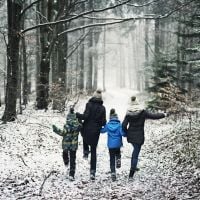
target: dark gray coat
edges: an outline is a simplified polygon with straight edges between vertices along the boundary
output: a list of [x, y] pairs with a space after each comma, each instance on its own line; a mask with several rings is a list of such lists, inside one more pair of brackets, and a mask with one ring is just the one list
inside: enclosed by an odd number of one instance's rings
[[77, 116], [80, 120], [84, 120], [83, 124], [82, 133], [83, 139], [86, 144], [96, 146], [98, 143], [101, 127], [105, 125], [106, 123], [106, 111], [104, 105], [103, 107], [103, 102], [102, 100], [98, 98], [92, 97], [88, 102], [86, 105], [86, 106], [85, 110], [83, 114], [78, 113], [76, 114]]
[[140, 110], [140, 111], [133, 112], [135, 111], [128, 111], [122, 123], [122, 127], [123, 129], [127, 134], [127, 141], [130, 143], [134, 143], [142, 145], [144, 142], [144, 128], [145, 120], [148, 119], [160, 119], [165, 117], [166, 116], [162, 113], [151, 113], [145, 110]]

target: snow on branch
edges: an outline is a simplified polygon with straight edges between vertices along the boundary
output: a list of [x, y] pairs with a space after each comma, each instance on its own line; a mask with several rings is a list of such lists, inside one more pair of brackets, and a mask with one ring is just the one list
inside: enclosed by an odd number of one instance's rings
[[125, 18], [125, 19], [117, 21], [104, 23], [86, 24], [88, 25], [86, 25], [77, 27], [66, 30], [58, 34], [58, 37], [66, 33], [74, 32], [75, 31], [84, 29], [92, 27], [99, 26], [111, 25], [121, 23], [126, 21], [135, 20], [135, 18]]
[[45, 23], [36, 25], [37, 26], [30, 27], [21, 31], [21, 34], [23, 34], [27, 32], [28, 31], [33, 30], [37, 28], [40, 28], [46, 26], [56, 25], [62, 23], [66, 23], [79, 18], [85, 15], [93, 13], [98, 13], [113, 9], [121, 6], [125, 4], [126, 4], [132, 0], [127, 0], [125, 1], [115, 5], [100, 9], [93, 9], [89, 11], [84, 12], [70, 18], [65, 19], [52, 22]]
[[[163, 15], [157, 15], [159, 16], [153, 15], [155, 14], [144, 16], [146, 15], [127, 18], [120, 18], [122, 19], [116, 18], [92, 18], [95, 19], [102, 20], [100, 19], [109, 20], [116, 20], [116, 21], [100, 23], [91, 24], [87, 24], [87, 25], [69, 29], [58, 34], [58, 36], [59, 36], [65, 33], [68, 33], [92, 27], [99, 26], [110, 25], [114, 24], [121, 23], [132, 20], [149, 19], [153, 20], [157, 19], [161, 19], [166, 18], [178, 11], [187, 6], [197, 0], [192, 0], [188, 2], [179, 6], [174, 9]], [[117, 7], [121, 6], [128, 3], [131, 0], [128, 0], [121, 3], [117, 4], [113, 6], [108, 7], [101, 9], [95, 9], [88, 11], [75, 15], [74, 15], [70, 18], [65, 19], [52, 22], [45, 23], [36, 25], [37, 26], [30, 27], [21, 31], [21, 34], [23, 34], [29, 31], [34, 29], [39, 28], [46, 26], [57, 25], [57, 24], [69, 22], [73, 20], [77, 19], [81, 17], [86, 17], [90, 18], [86, 15], [93, 13], [103, 12], [107, 10], [113, 9]], [[149, 4], [155, 2], [159, 0], [155, 0], [150, 2], [149, 3]], [[147, 4], [143, 4], [144, 7]]]

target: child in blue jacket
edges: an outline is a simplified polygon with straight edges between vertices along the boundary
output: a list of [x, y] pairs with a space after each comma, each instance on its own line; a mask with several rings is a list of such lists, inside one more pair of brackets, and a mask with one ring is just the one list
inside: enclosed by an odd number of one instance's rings
[[125, 134], [122, 129], [122, 126], [119, 120], [114, 108], [113, 107], [110, 111], [110, 119], [108, 123], [101, 129], [101, 133], [103, 133], [107, 132], [108, 136], [107, 145], [109, 149], [110, 161], [111, 177], [114, 182], [116, 179], [116, 168], [120, 168], [121, 166], [121, 154], [120, 149], [123, 144], [122, 143], [122, 136], [125, 136]]

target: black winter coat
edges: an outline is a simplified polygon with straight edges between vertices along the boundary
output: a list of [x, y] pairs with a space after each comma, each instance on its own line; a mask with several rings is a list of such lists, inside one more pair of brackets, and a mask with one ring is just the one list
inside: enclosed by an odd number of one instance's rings
[[83, 114], [77, 113], [77, 118], [81, 119], [79, 120], [84, 120], [82, 130], [82, 134], [84, 142], [89, 145], [95, 145], [95, 147], [98, 143], [101, 127], [105, 125], [106, 123], [106, 111], [104, 106], [103, 105], [103, 101], [100, 99], [93, 97], [87, 102], [85, 110]]
[[149, 112], [145, 110], [140, 110], [142, 111], [134, 112], [130, 112], [132, 111], [127, 112], [127, 113], [122, 123], [122, 127], [123, 129], [127, 134], [127, 141], [130, 143], [134, 143], [142, 145], [144, 142], [144, 129], [145, 119], [160, 119], [165, 117], [166, 116], [162, 113], [156, 113], [154, 114]]

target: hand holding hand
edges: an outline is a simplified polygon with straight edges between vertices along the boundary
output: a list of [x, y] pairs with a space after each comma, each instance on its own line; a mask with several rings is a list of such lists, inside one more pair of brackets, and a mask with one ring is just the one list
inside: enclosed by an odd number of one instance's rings
[[164, 113], [165, 117], [168, 117], [169, 115], [169, 113]]

